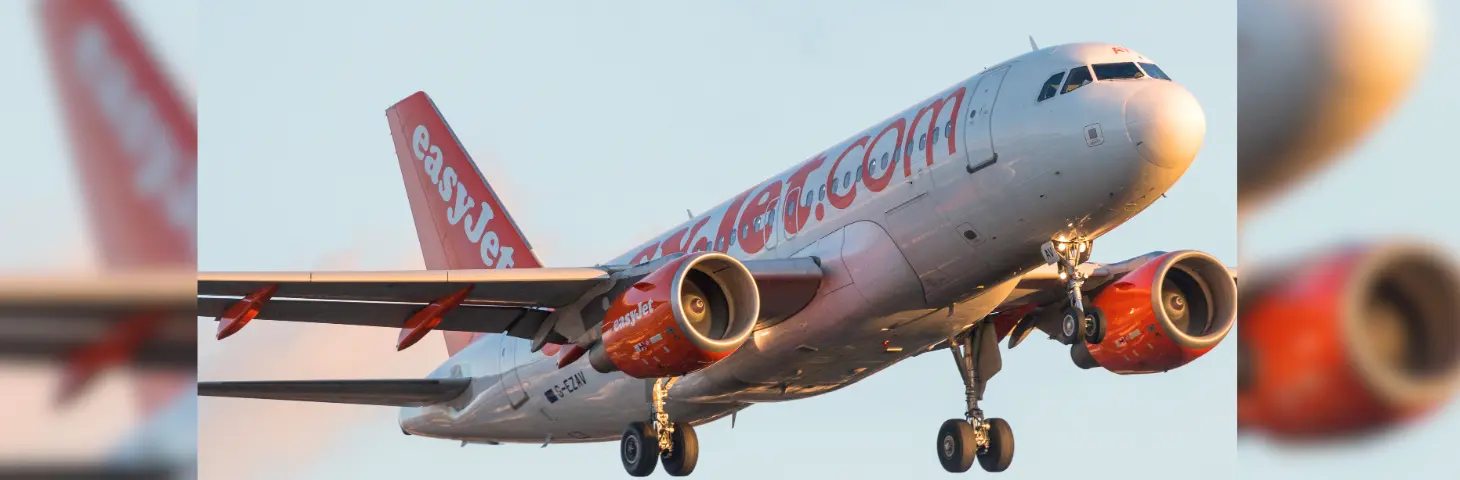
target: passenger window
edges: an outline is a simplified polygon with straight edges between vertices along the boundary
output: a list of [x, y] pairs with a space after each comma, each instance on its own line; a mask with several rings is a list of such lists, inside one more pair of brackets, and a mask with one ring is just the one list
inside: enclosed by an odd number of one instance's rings
[[1140, 65], [1145, 71], [1149, 75], [1154, 78], [1171, 81], [1172, 80], [1164, 71], [1154, 64], [1150, 63], [1140, 63]]
[[826, 191], [826, 187], [824, 184], [820, 186], [818, 193], [818, 201], [824, 201], [825, 199]]
[[889, 153], [884, 153], [881, 158], [880, 167], [879, 165], [880, 170], [884, 171], [888, 168]]
[[858, 166], [856, 172], [856, 182], [861, 183], [864, 176], [864, 172], [865, 168]]
[[1093, 81], [1090, 73], [1088, 67], [1084, 66], [1073, 68], [1069, 73], [1062, 94], [1069, 93]]
[[1096, 64], [1092, 66], [1096, 80], [1138, 79], [1146, 76], [1134, 63], [1108, 63], [1106, 64]]
[[810, 207], [812, 205], [814, 197], [814, 192], [807, 192], [805, 199], [805, 205], [806, 207]]
[[836, 192], [840, 190], [839, 185], [840, 177], [833, 177], [831, 184], [831, 191]]
[[938, 134], [940, 130], [939, 127], [934, 127], [933, 131], [932, 132], [932, 141], [933, 145], [936, 145], [938, 141]]
[[925, 145], [927, 134], [919, 135], [918, 148], [919, 151], [923, 151], [925, 149]]
[[952, 126], [953, 121], [949, 120], [945, 125], [944, 134], [944, 138], [948, 138], [951, 136], [953, 125]]
[[1041, 102], [1050, 98], [1058, 94], [1060, 86], [1065, 75], [1065, 72], [1059, 72], [1048, 79], [1042, 89], [1037, 101]]
[[843, 181], [842, 183], [844, 188], [850, 189], [852, 184], [852, 172], [848, 171], [843, 176]]

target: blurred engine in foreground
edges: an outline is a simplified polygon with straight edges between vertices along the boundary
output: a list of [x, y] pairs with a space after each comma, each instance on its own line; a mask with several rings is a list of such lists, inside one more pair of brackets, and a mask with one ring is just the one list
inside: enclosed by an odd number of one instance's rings
[[[1312, 254], [1273, 265], [1256, 265], [1244, 259], [1239, 318], [1239, 431], [1263, 431], [1276, 440], [1303, 442], [1353, 438], [1386, 431], [1437, 410], [1455, 396], [1460, 378], [1460, 271], [1451, 255], [1420, 240], [1384, 239], [1354, 243], [1332, 237], [1325, 242], [1341, 246], [1311, 249]], [[1432, 23], [1428, 0], [1239, 0], [1239, 210], [1244, 220], [1338, 160], [1386, 119], [1413, 86], [1428, 57]]]

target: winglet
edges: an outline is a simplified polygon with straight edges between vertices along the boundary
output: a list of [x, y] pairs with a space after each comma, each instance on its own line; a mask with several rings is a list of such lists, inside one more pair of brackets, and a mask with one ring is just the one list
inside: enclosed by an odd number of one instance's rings
[[1039, 49], [1038, 45], [1037, 44], [1033, 38], [1031, 34], [1029, 37], [1029, 41], [1032, 51], [1038, 51]]

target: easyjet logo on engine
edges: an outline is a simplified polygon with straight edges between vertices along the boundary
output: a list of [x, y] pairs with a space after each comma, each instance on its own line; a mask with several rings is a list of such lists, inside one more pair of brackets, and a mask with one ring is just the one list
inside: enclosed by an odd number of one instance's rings
[[[425, 125], [418, 125], [413, 132], [413, 152], [430, 180], [434, 184], [441, 199], [447, 204], [446, 218], [450, 225], [461, 224], [469, 241], [477, 246], [483, 266], [500, 269], [513, 268], [513, 247], [501, 245], [498, 234], [486, 226], [496, 217], [492, 207], [485, 201], [479, 203], [468, 192], [465, 183], [459, 181], [458, 174], [452, 166], [446, 166], [442, 150], [431, 142], [430, 133]], [[479, 205], [479, 213], [475, 216], [468, 212]]]
[[624, 328], [632, 326], [641, 318], [649, 313], [652, 309], [652, 301], [645, 301], [638, 304], [637, 308], [614, 320], [612, 324], [612, 331], [616, 332]]

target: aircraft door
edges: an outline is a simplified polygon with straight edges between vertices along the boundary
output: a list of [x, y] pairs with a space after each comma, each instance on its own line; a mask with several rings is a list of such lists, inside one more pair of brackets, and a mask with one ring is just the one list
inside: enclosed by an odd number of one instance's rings
[[519, 363], [516, 359], [515, 349], [519, 348], [519, 339], [504, 336], [502, 340], [499, 358], [499, 365], [503, 372], [501, 382], [510, 407], [515, 410], [527, 402], [528, 398], [518, 374]]
[[997, 154], [992, 139], [993, 114], [996, 100], [1004, 78], [1010, 68], [1006, 65], [982, 73], [969, 100], [967, 112], [964, 116], [964, 135], [966, 147], [968, 151], [968, 169], [972, 172], [989, 166], [997, 162]]

